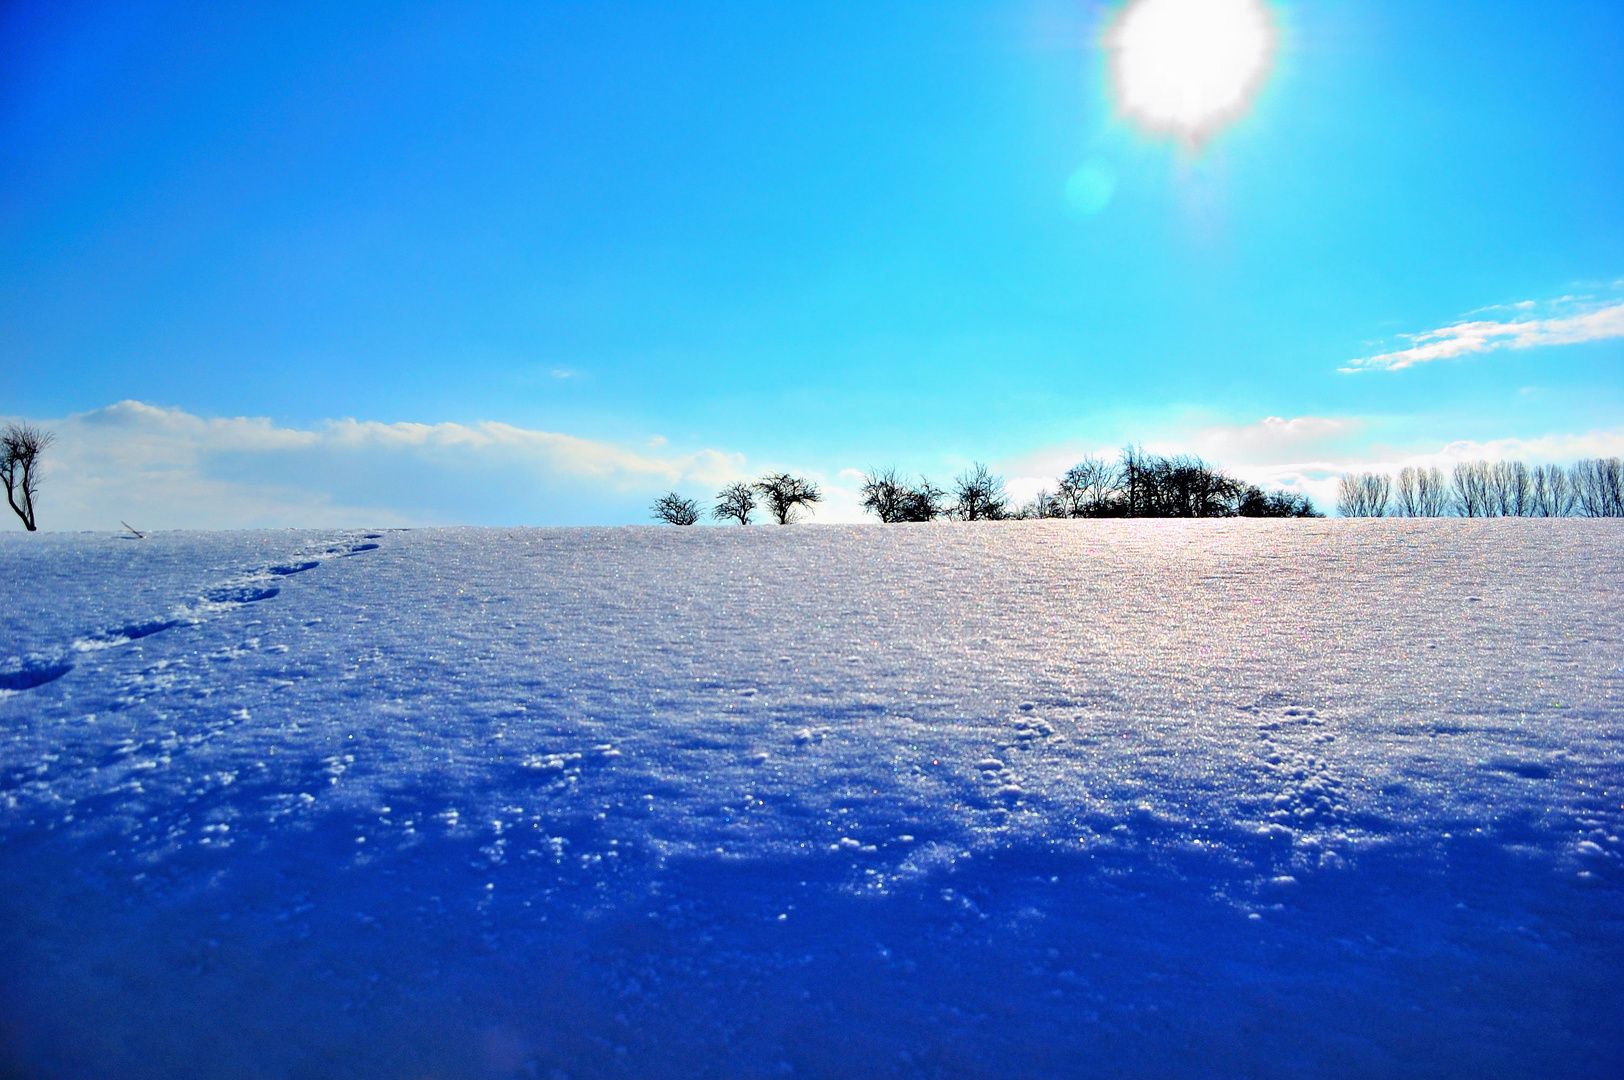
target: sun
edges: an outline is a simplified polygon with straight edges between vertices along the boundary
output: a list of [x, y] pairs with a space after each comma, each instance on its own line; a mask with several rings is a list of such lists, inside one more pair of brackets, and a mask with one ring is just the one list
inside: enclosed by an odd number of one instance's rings
[[1125, 6], [1104, 36], [1120, 110], [1151, 131], [1173, 135], [1196, 146], [1225, 124], [1241, 115], [1270, 68], [1276, 44], [1276, 32], [1261, 0], [1133, 0]]

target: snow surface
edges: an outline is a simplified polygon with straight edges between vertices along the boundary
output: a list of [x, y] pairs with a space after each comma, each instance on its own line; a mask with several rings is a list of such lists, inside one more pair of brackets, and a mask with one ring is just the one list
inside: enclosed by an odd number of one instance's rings
[[295, 532], [0, 536], [0, 1058], [23, 1077], [1595, 1077], [1624, 1075], [1623, 530], [1614, 521], [1043, 522], [915, 526]]

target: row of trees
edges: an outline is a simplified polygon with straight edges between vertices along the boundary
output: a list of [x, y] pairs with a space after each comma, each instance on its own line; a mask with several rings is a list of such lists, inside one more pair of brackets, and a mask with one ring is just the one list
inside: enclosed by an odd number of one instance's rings
[[1125, 448], [1116, 461], [1090, 456], [1068, 469], [1052, 492], [1046, 488], [1021, 507], [1012, 507], [1005, 496], [1003, 480], [978, 463], [955, 480], [951, 503], [945, 501], [948, 493], [934, 487], [924, 476], [916, 486], [901, 479], [893, 468], [865, 475], [863, 506], [885, 522], [928, 521], [942, 516], [961, 520], [1133, 517], [1180, 518], [1211, 517], [1319, 517], [1308, 498], [1285, 490], [1268, 492], [1235, 478], [1197, 457], [1152, 455], [1132, 446]]
[[[938, 488], [922, 475], [915, 483], [891, 468], [872, 469], [864, 475], [861, 506], [884, 523], [925, 522], [941, 519], [980, 521], [1044, 518], [1165, 517], [1320, 517], [1307, 497], [1283, 490], [1268, 492], [1230, 476], [1198, 457], [1154, 455], [1128, 446], [1116, 461], [1090, 456], [1067, 470], [1054, 491], [1044, 490], [1024, 505], [1012, 506], [1003, 479], [978, 462], [954, 479], [950, 489]], [[718, 493], [710, 514], [715, 520], [749, 524], [759, 494], [762, 504], [779, 524], [789, 524], [800, 510], [822, 499], [814, 483], [785, 473], [773, 473], [752, 484], [734, 483]], [[652, 506], [654, 518], [671, 524], [692, 525], [700, 521], [701, 509], [695, 501], [671, 491]]]
[[[749, 484], [740, 482], [729, 485], [720, 491], [710, 512], [713, 519], [720, 521], [734, 520], [741, 525], [749, 525], [752, 513], [759, 507], [765, 509], [779, 525], [786, 525], [795, 520], [801, 511], [822, 500], [822, 494], [815, 482], [787, 473], [767, 473], [759, 481]], [[657, 520], [676, 525], [694, 525], [700, 520], [701, 512], [696, 501], [670, 491], [653, 504], [652, 513]]]
[[1441, 468], [1404, 467], [1396, 476], [1373, 472], [1346, 475], [1340, 481], [1337, 512], [1344, 517], [1435, 517], [1446, 516], [1475, 517], [1624, 517], [1624, 461], [1617, 457], [1580, 460], [1567, 468], [1557, 465], [1528, 466], [1521, 461], [1476, 461], [1459, 463], [1447, 477]]

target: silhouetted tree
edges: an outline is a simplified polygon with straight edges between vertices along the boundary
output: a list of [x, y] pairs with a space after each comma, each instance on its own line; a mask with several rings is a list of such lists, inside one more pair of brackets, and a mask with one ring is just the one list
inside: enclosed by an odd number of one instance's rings
[[750, 524], [750, 515], [757, 505], [753, 489], [750, 485], [740, 482], [735, 482], [722, 489], [716, 496], [717, 502], [711, 513], [715, 520], [736, 520], [741, 526]]
[[963, 521], [1002, 520], [1008, 516], [1003, 479], [991, 473], [985, 464], [973, 463], [971, 467], [955, 479], [953, 517]]
[[1067, 518], [1073, 516], [1068, 511], [1068, 506], [1060, 495], [1049, 492], [1046, 488], [1040, 490], [1033, 499], [1022, 505], [1010, 517], [1022, 520]]
[[909, 493], [909, 486], [900, 479], [894, 466], [883, 470], [873, 469], [864, 474], [861, 505], [867, 511], [876, 515], [882, 523], [894, 523], [906, 520], [903, 516], [903, 509]]
[[1237, 509], [1238, 517], [1283, 517], [1306, 518], [1323, 516], [1315, 508], [1307, 496], [1280, 489], [1267, 493], [1255, 486], [1248, 485], [1241, 495]]
[[902, 521], [911, 522], [930, 522], [943, 515], [942, 502], [946, 495], [945, 491], [932, 485], [928, 479], [921, 474], [919, 483], [908, 489], [902, 507]]
[[1117, 496], [1118, 467], [1099, 457], [1089, 456], [1071, 467], [1060, 480], [1056, 499], [1069, 517], [1108, 517], [1114, 509], [1112, 504]]
[[668, 524], [687, 526], [695, 524], [699, 518], [699, 510], [697, 504], [693, 499], [685, 498], [674, 492], [670, 492], [656, 500], [651, 509], [653, 517]]
[[928, 522], [940, 515], [940, 503], [943, 493], [922, 476], [917, 486], [904, 482], [893, 466], [882, 470], [874, 469], [864, 475], [861, 504], [865, 510], [875, 514], [883, 523]]
[[1226, 517], [1266, 509], [1282, 515], [1289, 500], [1296, 511], [1312, 505], [1304, 501], [1299, 505], [1289, 493], [1259, 493], [1247, 501], [1252, 488], [1196, 456], [1163, 456], [1146, 453], [1141, 447], [1125, 446], [1115, 464], [1090, 456], [1068, 470], [1061, 479], [1055, 500], [1066, 517]]
[[1146, 473], [1149, 460], [1141, 448], [1130, 444], [1121, 450], [1116, 476], [1119, 496], [1124, 505], [1125, 517], [1152, 516], [1146, 513]]
[[54, 434], [29, 425], [12, 423], [0, 432], [0, 480], [4, 485], [10, 506], [22, 521], [27, 531], [36, 531], [35, 503], [40, 482], [38, 467], [39, 455], [54, 442]]
[[762, 497], [766, 507], [780, 525], [785, 525], [796, 519], [798, 508], [808, 507], [822, 500], [821, 493], [814, 482], [785, 473], [768, 473], [752, 486]]
[[1151, 456], [1142, 458], [1139, 465], [1140, 483], [1143, 490], [1141, 502], [1145, 516], [1170, 517], [1222, 517], [1235, 515], [1245, 486], [1196, 456]]

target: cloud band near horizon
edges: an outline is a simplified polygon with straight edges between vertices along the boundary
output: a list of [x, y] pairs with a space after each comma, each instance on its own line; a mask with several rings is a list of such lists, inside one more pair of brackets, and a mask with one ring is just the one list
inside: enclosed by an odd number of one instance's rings
[[[118, 530], [122, 519], [144, 529], [476, 525], [597, 525], [648, 522], [649, 501], [672, 488], [704, 501], [724, 484], [758, 474], [767, 463], [748, 462], [744, 454], [707, 449], [688, 453], [669, 451], [656, 439], [639, 449], [497, 422], [427, 424], [340, 420], [306, 429], [280, 426], [266, 418], [208, 418], [130, 400], [56, 420], [35, 420], [59, 437], [47, 459], [40, 523], [43, 530]], [[1241, 424], [1176, 423], [1144, 444], [1153, 453], [1197, 453], [1246, 481], [1311, 495], [1323, 510], [1334, 505], [1336, 480], [1344, 472], [1394, 471], [1406, 464], [1444, 464], [1480, 457], [1520, 458], [1532, 463], [1624, 454], [1624, 428], [1403, 447], [1377, 442], [1371, 417], [1271, 416]], [[862, 473], [846, 459], [787, 466], [819, 481], [826, 495], [813, 520], [830, 523], [873, 522], [860, 506]], [[1055, 485], [1057, 476], [1088, 450], [1074, 446], [1050, 446], [1017, 458], [992, 461], [1018, 502]]]

